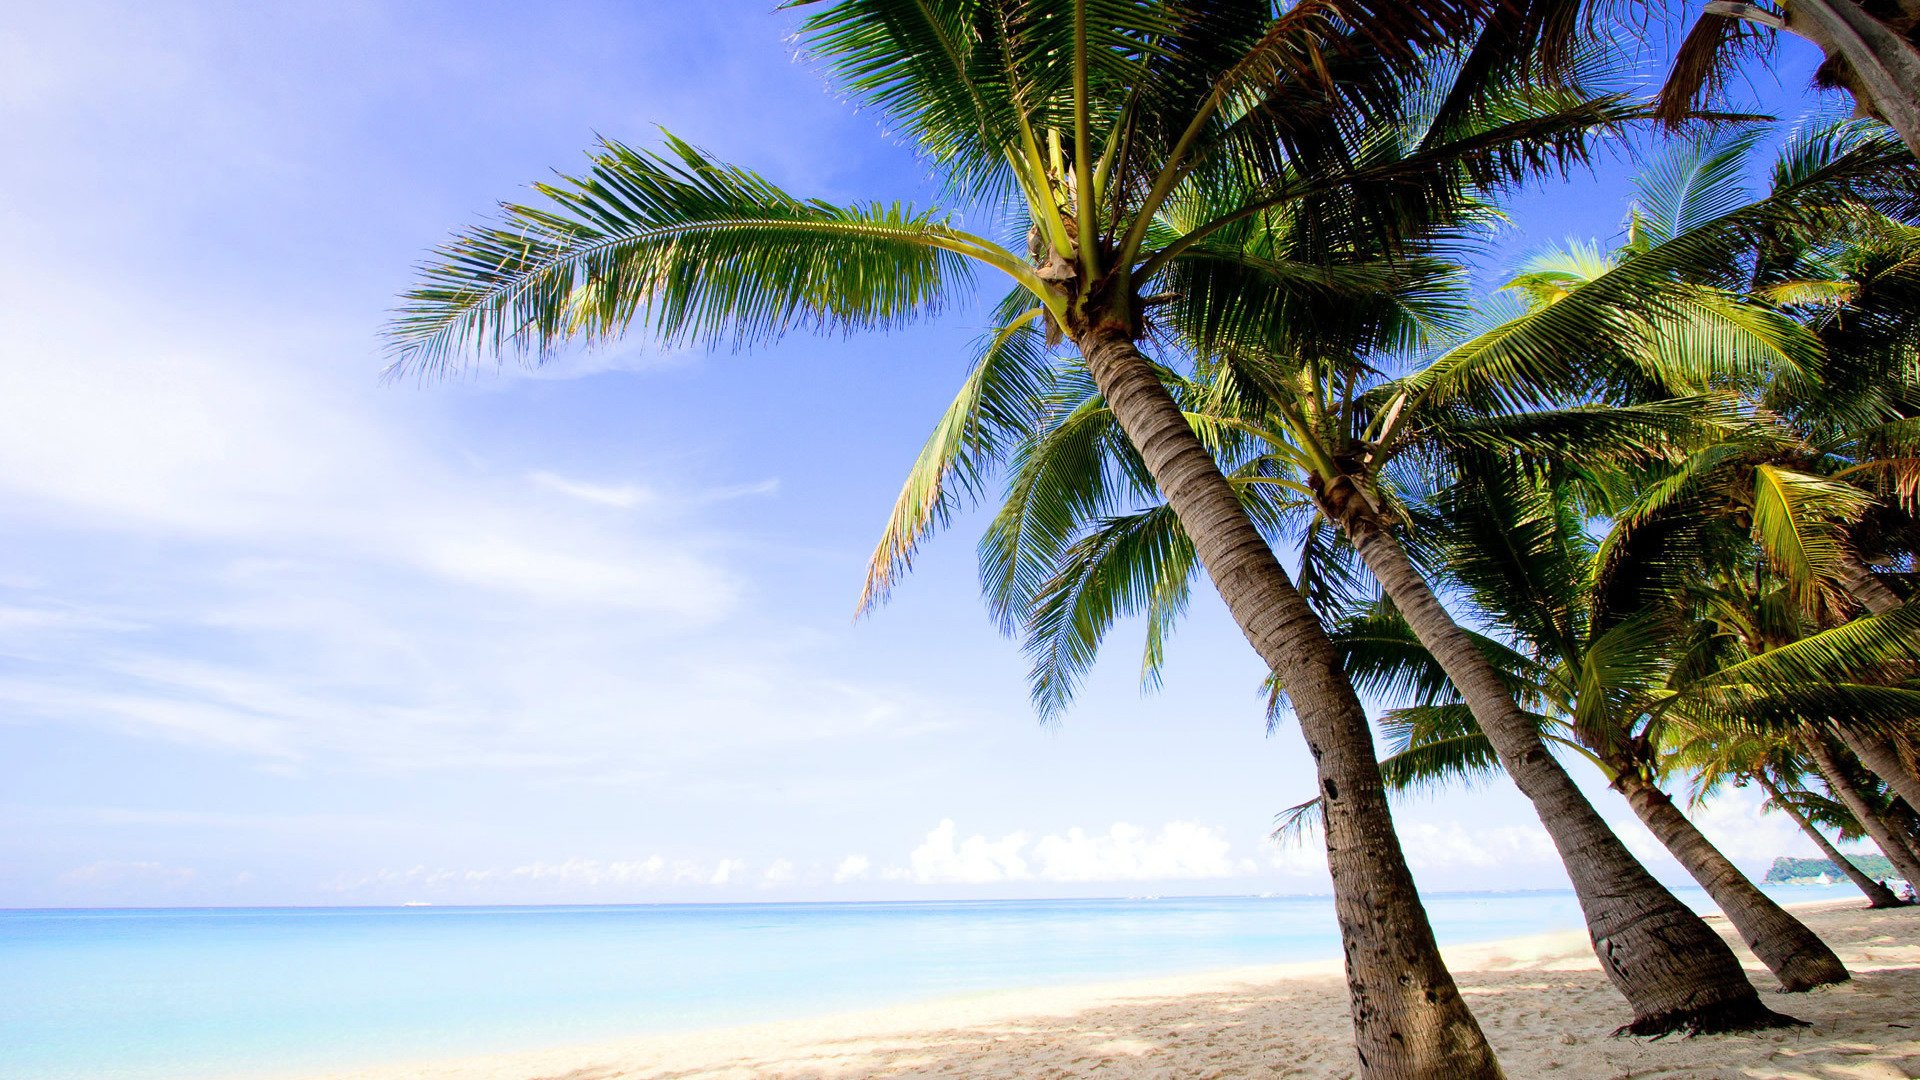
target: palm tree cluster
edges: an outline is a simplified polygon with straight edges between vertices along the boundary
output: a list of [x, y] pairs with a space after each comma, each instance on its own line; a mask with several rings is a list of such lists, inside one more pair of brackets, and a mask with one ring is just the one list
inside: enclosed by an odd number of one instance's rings
[[[1560, 0], [802, 0], [802, 47], [849, 96], [881, 111], [943, 181], [950, 210], [805, 199], [669, 136], [659, 150], [605, 142], [588, 163], [436, 250], [389, 328], [397, 370], [433, 376], [481, 354], [539, 357], [568, 344], [646, 331], [661, 341], [754, 344], [794, 329], [872, 330], [935, 312], [990, 268], [1006, 289], [966, 379], [911, 468], [872, 560], [862, 610], [883, 601], [929, 535], [975, 501], [998, 506], [979, 549], [987, 605], [1031, 655], [1033, 699], [1042, 715], [1063, 709], [1116, 621], [1142, 618], [1148, 682], [1203, 570], [1270, 674], [1275, 707], [1296, 719], [1318, 773], [1314, 797], [1292, 816], [1324, 835], [1349, 974], [1357, 1053], [1367, 1077], [1499, 1077], [1500, 1067], [1443, 963], [1392, 825], [1389, 791], [1507, 774], [1534, 806], [1575, 887], [1601, 967], [1628, 1004], [1627, 1032], [1750, 1030], [1798, 1023], [1766, 1007], [1725, 941], [1642, 867], [1575, 781], [1566, 762], [1591, 764], [1714, 897], [1787, 990], [1847, 979], [1833, 951], [1750, 884], [1689, 820], [1668, 789], [1753, 783], [1806, 830], [1864, 837], [1915, 863], [1920, 631], [1906, 607], [1920, 505], [1920, 167], [1898, 134], [1867, 120], [1809, 129], [1785, 142], [1760, 195], [1744, 187], [1767, 128], [1726, 124], [1680, 140], [1647, 176], [1618, 250], [1571, 248], [1535, 259], [1490, 304], [1470, 304], [1461, 260], [1513, 184], [1570, 168], [1643, 121], [1681, 117], [1749, 40], [1693, 41], [1659, 101], [1594, 90], [1603, 6]], [[1394, 704], [1381, 718], [1394, 753], [1380, 761], [1361, 691]], [[1751, 5], [1711, 5], [1702, 23], [1755, 26]], [[1866, 103], [1863, 60], [1836, 78]], [[960, 209], [999, 222], [984, 234], [957, 226]], [[1872, 111], [1900, 125], [1878, 88]]]

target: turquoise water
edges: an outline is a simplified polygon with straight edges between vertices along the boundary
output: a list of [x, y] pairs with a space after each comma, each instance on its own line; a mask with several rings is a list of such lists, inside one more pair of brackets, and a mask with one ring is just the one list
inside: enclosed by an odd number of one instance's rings
[[[477, 1054], [818, 1014], [996, 988], [1069, 984], [1226, 967], [1339, 957], [1330, 900], [1324, 897], [908, 903], [673, 905], [606, 907], [219, 909], [0, 911], [0, 1076], [15, 1080], [121, 1080], [279, 1074], [418, 1058]], [[1430, 894], [1427, 909], [1443, 942], [1467, 942], [1581, 926], [1570, 892]], [[1845, 888], [1786, 887], [1767, 890], [1787, 901], [1846, 897]], [[1707, 911], [1695, 890], [1681, 895]]]

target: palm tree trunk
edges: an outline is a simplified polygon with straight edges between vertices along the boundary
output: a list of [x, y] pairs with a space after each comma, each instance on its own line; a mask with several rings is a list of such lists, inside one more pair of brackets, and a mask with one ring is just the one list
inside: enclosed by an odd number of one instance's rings
[[1836, 724], [1832, 726], [1845, 746], [1854, 753], [1863, 765], [1884, 781], [1910, 806], [1920, 805], [1920, 775], [1889, 738], [1863, 731], [1851, 730], [1845, 725]]
[[1785, 28], [1813, 42], [1828, 58], [1823, 73], [1830, 74], [1853, 95], [1859, 112], [1882, 119], [1897, 132], [1913, 153], [1920, 156], [1920, 50], [1905, 36], [1868, 12], [1858, 0], [1787, 0]]
[[1856, 784], [1846, 764], [1840, 758], [1833, 745], [1816, 730], [1802, 734], [1801, 742], [1831, 791], [1854, 816], [1856, 821], [1908, 882], [1920, 882], [1920, 861], [1903, 838], [1899, 836]]
[[1897, 609], [1905, 603], [1895, 592], [1879, 579], [1865, 563], [1850, 553], [1843, 557], [1841, 568], [1841, 583], [1846, 591], [1862, 606], [1874, 614], [1887, 614]]
[[1916, 854], [1920, 856], [1920, 814], [1916, 814], [1911, 805], [1903, 797], [1890, 800], [1888, 817], [1909, 840], [1915, 848]]
[[1796, 807], [1785, 798], [1784, 794], [1767, 775], [1761, 774], [1756, 778], [1768, 794], [1774, 806], [1789, 816], [1823, 853], [1869, 900], [1870, 908], [1881, 909], [1902, 906], [1902, 902], [1888, 887], [1869, 877], [1854, 864]]
[[1620, 762], [1615, 783], [1642, 822], [1712, 898], [1754, 952], [1776, 976], [1786, 991], [1797, 992], [1847, 981], [1851, 976], [1835, 953], [1805, 925], [1756, 887], [1694, 824], [1652, 780], [1630, 762]]
[[[1832, 726], [1836, 735], [1864, 766], [1879, 776], [1912, 807], [1920, 808], [1920, 769], [1900, 751], [1891, 739], [1871, 733], [1856, 731], [1837, 723]], [[1848, 554], [1843, 564], [1843, 585], [1855, 600], [1875, 615], [1888, 614], [1903, 607], [1905, 602], [1874, 575], [1860, 559]]]
[[1243, 632], [1286, 689], [1317, 767], [1337, 918], [1344, 943], [1356, 1039], [1363, 1075], [1373, 1080], [1446, 1080], [1453, 1077], [1491, 1080], [1504, 1074], [1445, 967], [1393, 827], [1365, 712], [1323, 627], [1297, 590], [1157, 375], [1124, 329], [1098, 325], [1075, 334], [1075, 341], [1099, 389], [1192, 541], [1214, 584]]
[[1534, 722], [1524, 715], [1484, 655], [1438, 600], [1398, 542], [1369, 510], [1352, 503], [1365, 496], [1345, 485], [1341, 491], [1321, 493], [1323, 508], [1345, 529], [1356, 550], [1421, 641], [1461, 693], [1510, 777], [1530, 800], [1561, 857], [1579, 899], [1601, 967], [1632, 1006], [1635, 1019], [1620, 1030], [1633, 1034], [1750, 1030], [1799, 1024], [1763, 1006], [1731, 948], [1701, 917], [1681, 903], [1633, 857], [1542, 742]]

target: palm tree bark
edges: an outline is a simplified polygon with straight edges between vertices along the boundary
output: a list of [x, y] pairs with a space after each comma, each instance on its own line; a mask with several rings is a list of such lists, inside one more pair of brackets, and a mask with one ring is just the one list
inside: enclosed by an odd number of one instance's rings
[[1909, 839], [1916, 850], [1916, 854], [1920, 854], [1920, 814], [1916, 814], [1909, 803], [1903, 798], [1890, 799], [1888, 816], [1893, 824]]
[[1805, 925], [1756, 887], [1697, 827], [1643, 771], [1630, 762], [1610, 762], [1617, 771], [1615, 783], [1642, 822], [1712, 898], [1752, 950], [1773, 973], [1788, 993], [1847, 981], [1851, 976], [1835, 953]]
[[1365, 1077], [1383, 1079], [1497, 1078], [1503, 1075], [1482, 1032], [1445, 967], [1393, 827], [1367, 717], [1324, 629], [1243, 509], [1235, 493], [1126, 329], [1095, 325], [1073, 335], [1094, 381], [1194, 544], [1204, 566], [1241, 630], [1285, 687], [1318, 771], [1328, 856], [1345, 953], [1357, 1047]]
[[1862, 606], [1875, 615], [1890, 613], [1903, 605], [1904, 601], [1889, 587], [1860, 559], [1849, 554], [1843, 558], [1840, 574], [1841, 585]]
[[1774, 805], [1789, 816], [1823, 853], [1869, 900], [1870, 908], [1879, 909], [1902, 906], [1902, 902], [1888, 887], [1868, 876], [1854, 864], [1799, 809], [1786, 799], [1785, 795], [1769, 777], [1763, 774], [1756, 777]]
[[1521, 711], [1494, 668], [1438, 600], [1404, 550], [1353, 485], [1320, 491], [1321, 507], [1345, 530], [1355, 549], [1419, 638], [1461, 693], [1509, 776], [1531, 802], [1561, 857], [1582, 906], [1591, 939], [1604, 971], [1633, 1007], [1634, 1020], [1620, 1030], [1635, 1034], [1693, 1031], [1752, 1030], [1800, 1023], [1764, 1007], [1729, 945], [1697, 914], [1682, 904], [1635, 859], [1544, 745], [1534, 723]]
[[1790, 0], [1785, 5], [1785, 28], [1815, 43], [1829, 60], [1825, 70], [1851, 93], [1861, 114], [1877, 116], [1895, 130], [1913, 153], [1920, 156], [1920, 52], [1909, 38], [1870, 13], [1858, 0]]
[[1889, 738], [1874, 733], [1850, 729], [1846, 725], [1834, 724], [1833, 728], [1845, 746], [1854, 753], [1863, 765], [1887, 783], [1889, 787], [1911, 806], [1920, 805], [1920, 775]]
[[1906, 880], [1920, 883], [1920, 862], [1905, 839], [1899, 836], [1855, 782], [1846, 763], [1842, 761], [1833, 744], [1816, 730], [1802, 733], [1801, 742], [1831, 791], [1853, 815], [1862, 828]]
[[[1920, 771], [1889, 738], [1873, 733], [1851, 730], [1844, 725], [1836, 724], [1832, 726], [1839, 739], [1864, 765], [1883, 780], [1911, 806], [1920, 807]], [[1842, 584], [1857, 602], [1874, 615], [1888, 614], [1904, 606], [1904, 601], [1874, 575], [1858, 558], [1848, 557], [1843, 564]]]

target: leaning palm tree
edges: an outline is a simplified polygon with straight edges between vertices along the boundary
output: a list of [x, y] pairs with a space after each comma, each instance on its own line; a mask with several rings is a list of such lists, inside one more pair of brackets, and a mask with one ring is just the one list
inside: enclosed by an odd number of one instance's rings
[[1812, 770], [1800, 759], [1790, 736], [1725, 728], [1691, 732], [1679, 739], [1668, 762], [1696, 777], [1690, 805], [1697, 806], [1728, 787], [1758, 786], [1767, 797], [1761, 809], [1785, 814], [1820, 851], [1867, 898], [1872, 909], [1903, 907], [1903, 903], [1887, 886], [1865, 874], [1823, 831], [1822, 824], [1835, 828], [1842, 839], [1858, 839], [1865, 835], [1857, 820], [1840, 803], [1809, 790], [1804, 778]]
[[[1726, 192], [1728, 176], [1738, 177], [1755, 137], [1707, 140], [1685, 147], [1649, 177], [1627, 250], [1537, 269], [1520, 282], [1535, 307], [1467, 340], [1401, 380], [1380, 381], [1364, 357], [1241, 317], [1241, 293], [1212, 277], [1191, 281], [1168, 312], [1196, 351], [1219, 359], [1183, 396], [1196, 424], [1210, 427], [1234, 479], [1269, 521], [1312, 513], [1357, 554], [1455, 684], [1508, 771], [1530, 797], [1563, 856], [1602, 957], [1623, 955], [1616, 927], [1653, 924], [1700, 956], [1716, 956], [1728, 979], [1741, 978], [1709, 929], [1635, 862], [1545, 747], [1514, 691], [1439, 600], [1407, 548], [1420, 543], [1396, 492], [1448, 456], [1498, 443], [1552, 460], [1577, 461], [1600, 452], [1595, 435], [1644, 454], [1649, 436], [1699, 412], [1699, 403], [1658, 402], [1677, 387], [1703, 390], [1771, 375], [1780, 382], [1809, 382], [1819, 343], [1806, 329], [1721, 282], [1727, 252], [1760, 231], [1858, 201], [1871, 178], [1905, 157], [1896, 144], [1851, 132], [1796, 139], [1772, 190], [1759, 200]], [[1150, 664], [1192, 564], [1172, 538], [1179, 518], [1158, 510], [1126, 515], [1115, 508], [1150, 497], [1136, 467], [1089, 468], [1089, 448], [1126, 449], [1100, 434], [1111, 421], [1094, 385], [1068, 383], [1069, 395], [1019, 471], [1006, 510], [990, 531], [985, 563], [1005, 622], [1027, 624], [1036, 643], [1035, 685], [1043, 708], [1055, 704], [1096, 649], [1098, 633], [1123, 609], [1148, 613]], [[1846, 977], [1832, 953], [1743, 880], [1753, 919], [1789, 986], [1801, 989]], [[1252, 254], [1285, 248], [1271, 225], [1235, 236]], [[1587, 403], [1558, 408], [1551, 398], [1584, 384]], [[1615, 976], [1631, 1001], [1645, 968]], [[1656, 399], [1636, 408], [1598, 403], [1623, 398]], [[1262, 449], [1234, 459], [1235, 445], [1250, 441]], [[1342, 309], [1367, 326], [1368, 311], [1350, 304]], [[1690, 973], [1711, 980], [1715, 971], [1699, 963]], [[1101, 477], [1119, 490], [1100, 493]]]
[[[809, 16], [799, 36], [849, 93], [879, 109], [916, 144], [961, 204], [985, 202], [1014, 223], [1010, 244], [958, 228], [949, 215], [892, 204], [841, 206], [800, 198], [671, 138], [664, 153], [607, 143], [582, 175], [539, 186], [540, 204], [506, 206], [504, 221], [472, 229], [436, 252], [391, 327], [399, 370], [438, 373], [472, 353], [545, 349], [643, 328], [664, 341], [762, 341], [796, 326], [859, 330], [887, 326], [939, 307], [980, 267], [1013, 283], [1025, 321], [1070, 340], [1255, 650], [1287, 686], [1323, 782], [1336, 909], [1347, 948], [1359, 1053], [1368, 1076], [1495, 1077], [1499, 1068], [1440, 960], [1389, 819], [1364, 713], [1323, 631], [1142, 351], [1155, 291], [1186, 265], [1220, 258], [1215, 239], [1259, 216], [1296, 216], [1322, 250], [1363, 234], [1409, 243], [1456, 209], [1473, 180], [1488, 184], [1582, 157], [1593, 130], [1631, 114], [1619, 103], [1553, 98], [1500, 111], [1469, 104], [1412, 140], [1368, 140], [1434, 96], [1433, 63], [1479, 26], [1486, 0], [1304, 0], [1279, 12], [1268, 2], [1143, 3], [1106, 0], [841, 0]], [[1636, 998], [1636, 1010], [1656, 1017], [1753, 998], [1678, 981]], [[886, 564], [898, 568], [910, 556], [924, 519], [901, 531]], [[1020, 374], [998, 368], [974, 390], [1018, 388]], [[1168, 208], [1186, 207], [1188, 226], [1169, 229]]]
[[[1861, 623], [1802, 640], [1761, 660], [1727, 655], [1720, 634], [1693, 641], [1699, 622], [1683, 611], [1684, 581], [1701, 572], [1699, 553], [1726, 546], [1704, 541], [1683, 522], [1673, 522], [1656, 540], [1645, 530], [1624, 553], [1613, 535], [1594, 541], [1579, 505], [1589, 497], [1489, 462], [1449, 492], [1432, 530], [1442, 547], [1448, 574], [1501, 637], [1478, 636], [1475, 645], [1518, 695], [1549, 743], [1596, 767], [1658, 840], [1708, 893], [1786, 990], [1799, 991], [1847, 980], [1848, 973], [1835, 954], [1796, 918], [1765, 895], [1701, 832], [1663, 789], [1672, 767], [1665, 752], [1674, 731], [1726, 730], [1729, 711], [1744, 718], [1764, 705], [1811, 697], [1829, 709], [1844, 695], [1876, 704], [1882, 713], [1915, 706], [1920, 698], [1878, 686], [1856, 687], [1835, 678], [1842, 663], [1871, 667], [1913, 634], [1898, 618], [1887, 628]], [[1447, 673], [1410, 632], [1397, 612], [1375, 612], [1351, 621], [1342, 637], [1353, 669], [1380, 690], [1418, 686], [1421, 699], [1391, 714], [1401, 752], [1383, 764], [1391, 785], [1420, 784], [1498, 762]], [[1713, 655], [1720, 664], [1700, 671], [1698, 655]]]
[[1802, 729], [1795, 734], [1796, 747], [1803, 751], [1828, 790], [1865, 833], [1910, 883], [1920, 876], [1920, 854], [1911, 835], [1892, 816], [1881, 793], [1875, 790], [1871, 780], [1859, 763], [1831, 732], [1814, 729]]

